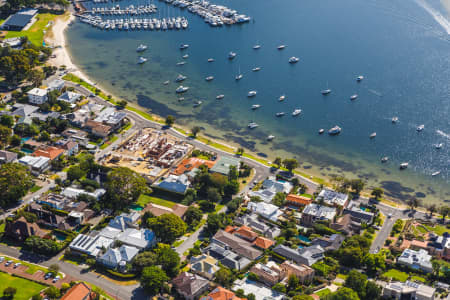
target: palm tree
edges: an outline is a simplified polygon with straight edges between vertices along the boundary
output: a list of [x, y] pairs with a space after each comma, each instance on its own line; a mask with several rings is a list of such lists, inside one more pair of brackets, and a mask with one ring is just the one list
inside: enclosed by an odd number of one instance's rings
[[442, 220], [445, 224], [445, 220], [446, 216], [450, 214], [450, 207], [448, 206], [442, 206], [439, 208], [439, 212], [442, 216]]
[[430, 218], [434, 217], [433, 216], [433, 213], [437, 211], [437, 208], [435, 204], [430, 204], [432, 205], [427, 206], [427, 211], [431, 212], [430, 213]]
[[277, 156], [273, 162], [273, 164], [277, 166], [278, 170], [281, 166], [282, 162], [282, 158], [278, 157]]
[[196, 138], [198, 133], [202, 130], [201, 129], [199, 126], [195, 126], [191, 128], [191, 132], [193, 137]]
[[244, 149], [243, 147], [239, 147], [236, 152], [236, 154], [242, 156], [243, 155], [245, 150]]
[[420, 204], [420, 201], [416, 198], [411, 198], [411, 199], [407, 201], [408, 206], [409, 206], [411, 211], [414, 211], [416, 207], [417, 208]]
[[384, 190], [381, 188], [377, 187], [372, 190], [371, 195], [375, 197], [376, 201], [377, 200], [382, 197], [383, 193], [384, 195]]

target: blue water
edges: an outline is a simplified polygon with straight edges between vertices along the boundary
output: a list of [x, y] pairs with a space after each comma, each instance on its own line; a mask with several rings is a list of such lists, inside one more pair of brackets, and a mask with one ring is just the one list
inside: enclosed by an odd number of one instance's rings
[[[304, 172], [322, 176], [341, 174], [366, 180], [369, 186], [383, 186], [389, 196], [405, 200], [412, 196], [435, 202], [450, 199], [450, 125], [449, 120], [450, 38], [445, 28], [438, 24], [431, 14], [415, 1], [361, 0], [252, 1], [220, 0], [214, 3], [222, 3], [254, 18], [249, 24], [211, 28], [202, 19], [184, 10], [169, 8], [163, 2], [155, 2], [163, 15], [185, 15], [191, 24], [189, 30], [160, 32], [105, 32], [77, 22], [66, 32], [74, 62], [91, 78], [116, 96], [135, 102], [161, 115], [174, 114], [178, 123], [187, 127], [197, 124], [205, 128], [203, 134], [234, 144], [239, 144], [269, 160], [276, 156], [297, 157]], [[184, 102], [178, 102], [174, 91], [179, 84], [174, 83], [164, 86], [162, 82], [175, 79], [179, 72], [189, 77], [183, 84], [191, 87]], [[150, 46], [144, 55], [150, 60], [143, 65], [136, 65], [138, 55], [134, 50], [141, 42]], [[344, 130], [338, 137], [316, 134], [319, 128], [328, 129], [337, 124]], [[448, 16], [438, 0], [427, 0], [430, 6]], [[190, 56], [185, 67], [175, 66], [186, 52]], [[234, 79], [239, 66], [245, 77], [237, 83]], [[411, 166], [405, 171], [398, 171], [398, 164], [407, 161]], [[319, 92], [328, 86], [334, 92], [325, 98]], [[261, 126], [253, 131], [245, 127], [252, 120]], [[294, 65], [287, 63], [290, 56], [299, 56], [300, 62]], [[295, 119], [289, 115], [297, 107], [304, 111]], [[182, 53], [177, 47], [182, 43], [190, 43], [190, 48]], [[238, 55], [232, 62], [227, 59], [228, 51], [235, 51]], [[203, 106], [193, 109], [193, 100], [203, 99]], [[249, 90], [258, 90], [258, 95], [252, 99], [246, 97]], [[262, 104], [260, 110], [250, 111], [251, 104]], [[415, 127], [425, 123], [425, 130], [417, 134]], [[382, 165], [379, 159], [388, 155], [391, 161]], [[360, 74], [366, 77], [359, 85], [354, 79]], [[277, 136], [270, 144], [264, 138], [270, 134]], [[275, 118], [275, 112], [287, 112], [284, 118]], [[280, 43], [288, 45], [282, 52], [275, 49]], [[259, 42], [263, 47], [255, 52], [251, 46]], [[435, 143], [444, 143], [442, 150], [434, 150]], [[276, 100], [282, 93], [288, 98], [281, 103]], [[204, 78], [210, 75], [216, 76], [212, 82], [205, 82]], [[222, 101], [214, 100], [217, 94], [226, 94]], [[397, 115], [400, 121], [394, 126], [390, 120]], [[349, 96], [356, 93], [360, 96], [351, 103]], [[368, 139], [371, 132], [378, 132], [375, 140]], [[250, 72], [256, 66], [263, 67], [259, 73]], [[434, 178], [429, 175], [438, 170], [442, 173]], [[206, 62], [209, 56], [217, 60], [213, 63]], [[121, 1], [123, 7], [131, 1]]]
[[308, 237], [302, 235], [298, 235], [297, 238], [302, 241], [308, 243], [312, 242], [311, 241], [311, 240], [307, 238]]

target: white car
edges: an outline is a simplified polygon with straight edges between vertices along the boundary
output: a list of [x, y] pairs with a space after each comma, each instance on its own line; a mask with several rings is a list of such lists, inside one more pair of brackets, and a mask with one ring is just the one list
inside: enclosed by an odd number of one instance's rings
[[53, 280], [53, 283], [57, 282], [60, 278], [60, 276], [56, 276]]
[[19, 262], [14, 264], [14, 268], [16, 268], [20, 266], [22, 264]]
[[6, 258], [2, 256], [1, 258], [0, 256], [0, 263], [4, 261], [5, 259]]

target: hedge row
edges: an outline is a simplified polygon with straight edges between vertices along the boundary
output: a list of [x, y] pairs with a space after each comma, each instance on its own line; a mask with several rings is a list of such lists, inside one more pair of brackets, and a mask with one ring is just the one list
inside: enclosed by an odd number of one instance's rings
[[127, 280], [135, 278], [138, 275], [130, 273], [126, 274], [120, 273], [110, 269], [106, 269], [107, 272], [115, 277], [122, 279], [127, 279]]

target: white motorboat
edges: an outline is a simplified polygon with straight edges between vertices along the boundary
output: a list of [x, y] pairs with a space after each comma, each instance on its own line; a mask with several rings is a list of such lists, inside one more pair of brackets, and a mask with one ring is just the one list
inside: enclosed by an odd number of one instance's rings
[[228, 56], [228, 60], [229, 59], [231, 60], [235, 58], [237, 54], [234, 52], [229, 52]]
[[214, 76], [209, 76], [204, 79], [207, 81], [212, 81], [214, 78]]
[[181, 74], [179, 74], [175, 80], [177, 82], [181, 82], [187, 79], [187, 77]]
[[142, 44], [141, 44], [137, 47], [136, 51], [138, 52], [142, 52], [145, 51], [148, 47], [146, 45]]
[[357, 82], [359, 82], [363, 80], [364, 78], [365, 77], [361, 75], [356, 78]]
[[415, 129], [419, 132], [420, 132], [424, 130], [424, 124], [420, 124], [422, 125], [420, 125]]
[[296, 109], [292, 112], [292, 116], [295, 116], [293, 117], [300, 115], [302, 111], [302, 110], [298, 108]]
[[168, 81], [165, 81], [164, 80], [163, 85], [167, 85], [171, 82]]
[[190, 55], [186, 54], [181, 57], [184, 59], [186, 59], [190, 57], [188, 56]]
[[337, 126], [332, 127], [334, 128], [329, 129], [328, 134], [331, 135], [336, 135], [341, 134], [339, 133], [343, 130], [340, 127], [336, 125]]
[[260, 125], [256, 124], [258, 123], [252, 122], [248, 124], [248, 128], [253, 129], [258, 127]]
[[323, 129], [319, 129], [318, 133], [321, 134], [322, 134], [326, 131]]
[[321, 93], [323, 95], [327, 95], [331, 93], [331, 89], [324, 89], [326, 90], [322, 90]]
[[177, 66], [181, 66], [186, 64], [186, 62], [184, 61], [180, 62], [179, 63], [178, 61]]
[[222, 94], [221, 94], [215, 97], [217, 98], [215, 99], [220, 100], [222, 99], [226, 96]]
[[140, 58], [139, 56], [138, 63], [138, 64], [142, 64], [146, 62], [147, 60], [148, 59], [141, 56]]
[[370, 134], [370, 139], [371, 139], [375, 138], [377, 134], [375, 133], [377, 132], [372, 132], [374, 133]]
[[282, 44], [283, 45], [279, 45], [277, 48], [278, 50], [282, 50], [286, 48], [286, 45]]
[[297, 57], [292, 56], [294, 57], [289, 58], [289, 63], [294, 64], [298, 62], [299, 60], [299, 58]]
[[255, 110], [261, 107], [261, 105], [259, 104], [255, 104], [253, 105], [252, 106], [252, 110]]
[[261, 48], [261, 45], [259, 44], [257, 44], [252, 47], [254, 48], [252, 49], [257, 50]]
[[189, 89], [189, 87], [184, 86], [180, 85], [176, 90], [176, 93], [183, 93], [188, 91]]
[[267, 141], [271, 141], [276, 137], [274, 135], [270, 135], [267, 137]]
[[276, 112], [276, 117], [281, 117], [285, 116], [286, 113], [284, 112], [278, 112], [277, 114]]
[[359, 97], [357, 96], [359, 95], [355, 94], [351, 96], [350, 95], [350, 100], [352, 100], [352, 101], [357, 99]]
[[196, 107], [200, 106], [203, 102], [199, 100], [200, 101], [196, 101], [193, 106]]
[[408, 162], [403, 162], [405, 163], [401, 163], [399, 167], [401, 170], [408, 168], [409, 164]]
[[285, 95], [281, 95], [278, 100], [279, 101], [281, 102], [285, 100], [286, 96]]
[[398, 122], [399, 118], [398, 120], [398, 117], [393, 117], [391, 120], [393, 124], [394, 122], [394, 124]]
[[179, 48], [181, 49], [179, 50], [183, 50], [188, 48], [190, 46], [187, 44], [181, 44]]
[[438, 171], [434, 172], [430, 175], [434, 177], [435, 176], [439, 175], [441, 172], [442, 171]]
[[184, 101], [186, 99], [183, 97], [179, 97], [178, 100], [180, 102]]
[[237, 76], [236, 74], [235, 80], [238, 81], [243, 78], [243, 74], [241, 74], [240, 67], [239, 65], [239, 71]]
[[213, 62], [216, 61], [212, 58], [208, 58], [207, 62], [208, 61], [209, 62]]
[[247, 96], [249, 97], [253, 97], [256, 96], [257, 92], [258, 91], [253, 90], [251, 91], [249, 91]]
[[389, 159], [386, 155], [385, 157], [382, 157], [381, 160], [382, 163], [386, 163]]
[[253, 72], [257, 72], [261, 70], [261, 67], [256, 67], [252, 69]]
[[435, 144], [435, 148], [437, 149], [441, 149], [443, 147], [443, 143], [438, 143], [440, 144]]

